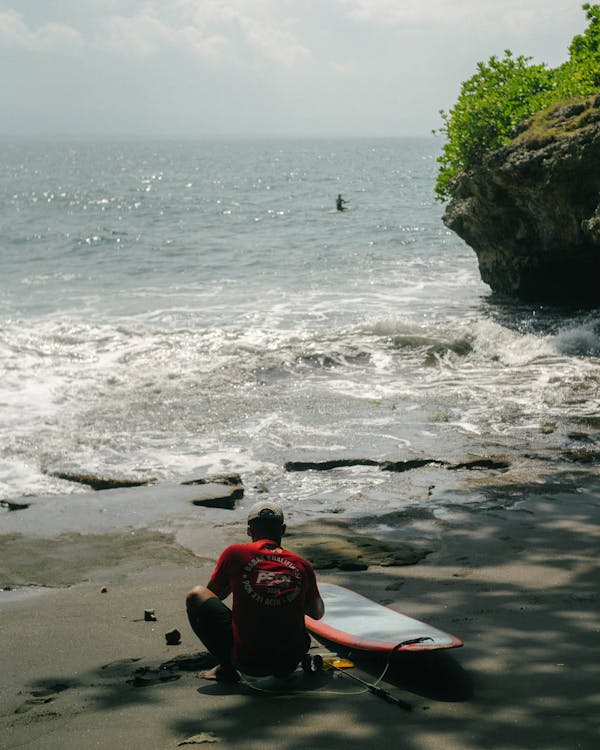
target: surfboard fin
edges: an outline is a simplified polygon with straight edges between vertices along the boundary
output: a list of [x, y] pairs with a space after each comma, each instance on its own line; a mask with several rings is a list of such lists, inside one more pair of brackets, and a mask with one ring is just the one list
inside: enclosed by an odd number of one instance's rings
[[350, 660], [345, 658], [331, 657], [327, 657], [323, 659], [323, 664], [325, 668], [329, 667], [333, 667], [339, 669], [344, 669], [351, 668], [355, 667], [355, 663]]

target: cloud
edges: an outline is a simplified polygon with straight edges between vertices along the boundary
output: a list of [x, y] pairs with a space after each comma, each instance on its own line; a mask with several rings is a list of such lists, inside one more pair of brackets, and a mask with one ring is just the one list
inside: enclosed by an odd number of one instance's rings
[[293, 31], [295, 18], [286, 13], [286, 6], [302, 11], [295, 3], [290, 3], [285, 0], [177, 0], [177, 5], [188, 12], [198, 28], [211, 28], [230, 38], [237, 38], [241, 35], [242, 40], [262, 57], [286, 67], [290, 67], [311, 57], [310, 49], [299, 40]]
[[243, 0], [175, 0], [170, 3], [145, 4], [140, 11], [129, 16], [114, 14], [105, 19], [107, 34], [104, 44], [123, 53], [145, 56], [158, 53], [163, 47], [170, 46], [185, 49], [201, 57], [215, 60], [226, 55], [231, 59], [242, 54], [239, 40], [261, 57], [289, 68], [297, 62], [310, 57], [310, 51], [292, 33], [293, 20], [286, 18], [276, 18], [282, 6], [281, 0], [277, 3], [272, 0], [254, 0], [250, 3]]
[[104, 42], [107, 46], [123, 53], [142, 56], [149, 55], [158, 51], [163, 44], [171, 42], [173, 37], [172, 31], [149, 12], [145, 12], [134, 16], [113, 15], [106, 20], [105, 25], [107, 32]]
[[[309, 47], [296, 34], [294, 12], [304, 13], [302, 1], [299, 8], [286, 0], [102, 0], [87, 0], [85, 14], [75, 0], [65, 0], [56, 7], [42, 6], [37, 15], [38, 25], [32, 20], [36, 16], [33, 5], [28, 16], [13, 9], [0, 12], [0, 45], [45, 53], [79, 53], [85, 45], [90, 51], [103, 51], [137, 57], [155, 56], [166, 50], [181, 50], [206, 60], [226, 59], [244, 63], [267, 60], [287, 69], [311, 58]], [[47, 20], [43, 24], [38, 20], [43, 17]]]
[[519, 0], [505, 0], [500, 3], [494, 0], [401, 0], [336, 0], [340, 5], [347, 9], [349, 16], [355, 20], [372, 22], [383, 25], [402, 25], [406, 26], [428, 24], [449, 27], [461, 27], [467, 24], [469, 28], [503, 28], [514, 31], [520, 30], [526, 32], [543, 22], [561, 15], [565, 10], [562, 2], [559, 8], [546, 0], [529, 0], [526, 4]]
[[273, 24], [265, 20], [242, 16], [238, 18], [238, 22], [248, 42], [268, 59], [290, 68], [297, 62], [310, 59], [311, 55], [309, 49], [296, 39], [286, 24]]
[[82, 36], [79, 31], [72, 27], [61, 23], [48, 23], [35, 29], [30, 28], [25, 22], [21, 14], [13, 10], [0, 11], [0, 46], [26, 50], [30, 52], [47, 53], [56, 53], [64, 55], [79, 54], [83, 48], [84, 44]]
[[117, 51], [122, 54], [138, 56], [150, 56], [169, 46], [186, 49], [202, 57], [209, 59], [218, 59], [227, 41], [219, 34], [204, 34], [202, 29], [192, 25], [172, 25], [160, 19], [152, 9], [147, 9], [133, 16], [112, 15], [105, 22], [106, 34], [98, 44]]

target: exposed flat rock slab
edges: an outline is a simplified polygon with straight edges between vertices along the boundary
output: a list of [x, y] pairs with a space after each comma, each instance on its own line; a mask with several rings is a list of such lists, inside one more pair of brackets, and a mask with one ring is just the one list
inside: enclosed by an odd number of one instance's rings
[[54, 538], [37, 538], [16, 534], [2, 536], [3, 559], [0, 568], [0, 589], [22, 586], [62, 587], [75, 584], [86, 579], [91, 571], [115, 568], [126, 562], [130, 568], [142, 568], [151, 563], [171, 562], [193, 564], [197, 559], [192, 553], [175, 543], [173, 535], [139, 529], [136, 533], [108, 534], [90, 534], [66, 533]]
[[[207, 491], [201, 489], [197, 499], [193, 500], [194, 504], [209, 507], [216, 507], [232, 509], [235, 505], [235, 500], [242, 498], [244, 494], [243, 484], [241, 476], [237, 473], [186, 480], [179, 483], [183, 486], [195, 486], [212, 487]], [[66, 481], [87, 486], [96, 491], [139, 487], [157, 484], [159, 480], [155, 477], [139, 478], [109, 477], [90, 472], [68, 471], [47, 471], [48, 475]], [[229, 489], [224, 491], [211, 489], [215, 485], [223, 485]], [[19, 509], [18, 507], [8, 507], [9, 511]]]
[[156, 482], [156, 478], [137, 479], [101, 476], [93, 473], [62, 471], [48, 471], [48, 475], [62, 480], [87, 486], [96, 491], [111, 489], [145, 486]]
[[219, 514], [225, 511], [227, 515], [236, 508], [238, 500], [243, 494], [243, 487], [233, 484], [208, 483], [200, 485], [184, 485], [167, 482], [160, 482], [153, 485], [83, 492], [73, 494], [41, 496], [28, 499], [28, 503], [16, 502], [0, 509], [2, 517], [2, 533], [17, 533], [39, 537], [50, 537], [74, 531], [86, 533], [110, 533], [130, 529], [147, 528], [165, 524], [170, 528], [179, 518], [183, 524], [192, 521], [204, 522], [204, 512], [211, 515], [211, 519], [220, 518]]
[[468, 456], [463, 461], [452, 463], [443, 459], [432, 457], [414, 458], [398, 460], [380, 460], [368, 458], [343, 458], [320, 460], [301, 460], [289, 461], [284, 464], [285, 470], [290, 472], [311, 471], [326, 471], [357, 466], [364, 466], [373, 467], [385, 471], [400, 473], [430, 466], [440, 466], [450, 470], [504, 470], [509, 468], [511, 464], [507, 458], [500, 456]]
[[288, 548], [310, 561], [315, 568], [319, 570], [336, 568], [347, 571], [368, 569], [369, 565], [390, 566], [414, 565], [426, 557], [432, 549], [406, 543], [392, 544], [358, 532], [347, 524], [335, 521], [321, 521], [317, 530], [313, 523], [297, 527], [285, 536], [285, 543]]

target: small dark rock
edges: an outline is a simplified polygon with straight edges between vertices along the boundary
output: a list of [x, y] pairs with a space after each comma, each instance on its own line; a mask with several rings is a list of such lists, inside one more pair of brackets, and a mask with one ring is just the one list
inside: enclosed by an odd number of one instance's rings
[[165, 637], [167, 645], [179, 645], [181, 642], [181, 633], [175, 628], [165, 633]]
[[192, 500], [192, 504], [198, 507], [217, 508], [231, 510], [235, 508], [236, 500], [241, 499], [244, 495], [244, 489], [236, 489], [229, 493], [222, 496], [209, 496]]
[[2, 500], [0, 503], [0, 507], [6, 508], [9, 511], [17, 511], [26, 509], [30, 507], [30, 504], [17, 503], [10, 501]]
[[220, 475], [216, 475], [204, 478], [189, 480], [181, 482], [181, 485], [187, 486], [190, 485], [217, 484], [232, 485], [237, 486], [243, 484], [241, 476], [237, 473], [231, 473], [233, 474]]
[[180, 484], [187, 486], [198, 486], [202, 488], [198, 490], [198, 494], [196, 498], [191, 500], [192, 504], [199, 507], [218, 508], [230, 510], [234, 509], [237, 500], [244, 497], [244, 489], [242, 480], [239, 474], [235, 473], [226, 475], [218, 475], [210, 477], [185, 481]]

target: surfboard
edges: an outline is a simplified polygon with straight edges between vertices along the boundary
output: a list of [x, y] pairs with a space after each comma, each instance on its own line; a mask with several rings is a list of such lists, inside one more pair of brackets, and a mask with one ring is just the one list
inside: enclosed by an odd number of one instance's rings
[[319, 582], [318, 586], [325, 605], [325, 616], [319, 621], [305, 615], [305, 626], [314, 636], [351, 650], [375, 652], [432, 650], [458, 647], [464, 645], [460, 639], [433, 626], [391, 609], [349, 589], [334, 584]]

